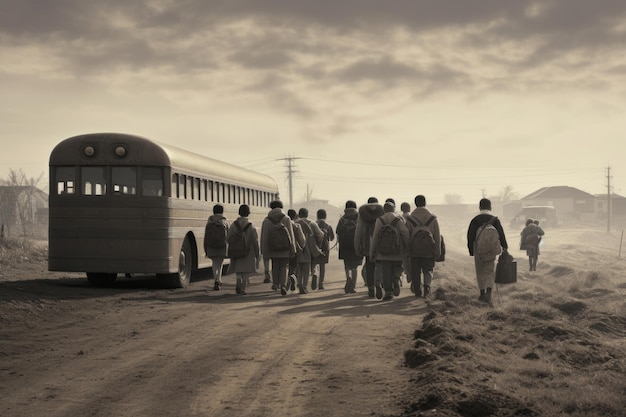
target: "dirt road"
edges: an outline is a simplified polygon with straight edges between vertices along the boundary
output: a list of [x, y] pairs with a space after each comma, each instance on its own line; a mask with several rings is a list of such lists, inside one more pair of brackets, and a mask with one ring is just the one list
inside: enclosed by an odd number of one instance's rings
[[[47, 272], [46, 255], [19, 258], [12, 267], [0, 263], [0, 413], [1, 417], [28, 416], [289, 416], [460, 417], [520, 415], [538, 417], [558, 415], [585, 416], [624, 416], [624, 391], [626, 306], [624, 302], [626, 263], [616, 254], [621, 245], [621, 234], [581, 229], [551, 229], [536, 272], [529, 272], [526, 258], [518, 256], [518, 283], [496, 288], [494, 308], [478, 301], [473, 266], [465, 246], [463, 225], [446, 229], [447, 261], [436, 266], [433, 298], [427, 303], [414, 297], [405, 285], [400, 296], [389, 303], [368, 298], [360, 281], [356, 295], [344, 295], [342, 264], [332, 256], [325, 290], [284, 296], [272, 291], [259, 275], [253, 278], [247, 297], [234, 295], [233, 275], [226, 276], [223, 291], [214, 292], [211, 279], [200, 279], [184, 290], [163, 290], [152, 278], [120, 279], [113, 288], [91, 288], [83, 276]], [[510, 231], [510, 244], [516, 243], [516, 231]]]
[[414, 330], [419, 327], [426, 308], [424, 301], [416, 299], [405, 286], [400, 296], [389, 303], [368, 298], [361, 282], [358, 294], [344, 295], [341, 264], [335, 260], [329, 266], [326, 289], [305, 295], [290, 294], [284, 297], [262, 282], [262, 276], [255, 276], [247, 296], [234, 295], [233, 275], [226, 276], [222, 292], [210, 291], [212, 280], [203, 279], [182, 290], [160, 290], [150, 278], [120, 279], [114, 288], [91, 288], [82, 276], [32, 271], [32, 277], [2, 283], [0, 346], [0, 395], [3, 399], [0, 414], [4, 416], [376, 416], [401, 414], [410, 384], [411, 371], [403, 367], [403, 353], [410, 346]]

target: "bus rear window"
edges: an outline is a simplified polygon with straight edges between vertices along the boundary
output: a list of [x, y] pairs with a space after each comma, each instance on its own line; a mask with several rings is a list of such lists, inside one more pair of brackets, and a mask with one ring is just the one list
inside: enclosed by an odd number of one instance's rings
[[102, 195], [106, 194], [106, 184], [105, 167], [82, 166], [81, 169], [81, 178], [83, 195]]
[[162, 168], [156, 167], [144, 167], [142, 170], [142, 196], [162, 196], [163, 194], [164, 185]]
[[137, 171], [136, 167], [112, 167], [111, 172], [112, 183], [112, 187], [113, 193], [118, 194], [127, 194], [134, 195], [136, 194], [137, 180]]
[[56, 194], [61, 195], [74, 194], [75, 192], [76, 171], [75, 167], [57, 167], [55, 171]]

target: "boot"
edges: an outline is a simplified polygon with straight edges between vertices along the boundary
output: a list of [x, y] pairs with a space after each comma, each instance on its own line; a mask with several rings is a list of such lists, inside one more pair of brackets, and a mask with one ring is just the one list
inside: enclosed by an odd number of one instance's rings
[[492, 290], [491, 288], [487, 288], [484, 298], [484, 302], [485, 302], [490, 306], [492, 306]]

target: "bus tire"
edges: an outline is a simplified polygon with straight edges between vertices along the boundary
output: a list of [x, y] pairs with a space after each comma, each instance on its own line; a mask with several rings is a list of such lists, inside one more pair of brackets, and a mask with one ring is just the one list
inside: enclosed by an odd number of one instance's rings
[[189, 285], [193, 268], [193, 260], [192, 247], [189, 238], [185, 238], [179, 254], [178, 272], [176, 273], [166, 275], [166, 280], [169, 286], [173, 288], [185, 288]]
[[89, 283], [94, 286], [102, 287], [111, 286], [115, 281], [117, 277], [117, 273], [99, 273], [87, 272], [87, 278]]

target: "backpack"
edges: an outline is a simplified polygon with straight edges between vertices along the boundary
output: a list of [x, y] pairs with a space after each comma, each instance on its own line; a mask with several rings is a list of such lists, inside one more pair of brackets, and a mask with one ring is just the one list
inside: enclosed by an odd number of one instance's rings
[[477, 230], [475, 243], [474, 256], [477, 256], [479, 260], [486, 262], [487, 261], [494, 261], [501, 252], [500, 236], [497, 230], [493, 225], [496, 218], [495, 216], [487, 222], [481, 225]]
[[232, 259], [233, 258], [242, 258], [247, 256], [250, 248], [249, 243], [246, 238], [246, 233], [252, 224], [247, 222], [243, 228], [239, 222], [235, 221], [234, 224], [236, 229], [231, 233], [229, 234], [228, 241], [228, 257]]
[[408, 252], [410, 256], [417, 257], [434, 258], [435, 250], [435, 241], [433, 235], [428, 226], [433, 222], [436, 216], [431, 216], [423, 225], [419, 220], [413, 216], [410, 216], [406, 218], [414, 227], [412, 230], [409, 242], [409, 248]]
[[305, 245], [309, 249], [309, 253], [312, 258], [315, 258], [326, 255], [323, 251], [318, 245], [315, 238], [310, 225], [305, 221], [303, 220], [299, 222], [301, 226], [306, 239]]
[[[291, 242], [288, 230], [282, 222], [282, 218], [276, 222], [268, 217], [271, 223], [268, 233], [268, 243], [270, 251], [282, 251], [287, 250], [291, 248]], [[283, 213], [283, 217], [285, 216]]]
[[324, 235], [320, 247], [321, 251], [325, 254], [328, 254], [330, 249], [330, 238], [328, 229], [329, 225], [322, 221], [322, 222], [317, 223]]
[[337, 231], [339, 247], [343, 250], [350, 251], [355, 251], [355, 235], [357, 223], [351, 219], [344, 218], [344, 221], [342, 225], [340, 230]]
[[218, 221], [214, 221], [208, 222], [205, 228], [205, 239], [204, 237], [205, 246], [210, 248], [221, 249], [226, 248], [227, 238], [227, 228], [225, 224], [220, 220]]
[[401, 253], [399, 232], [398, 234], [397, 225], [400, 219], [396, 217], [391, 223], [385, 223], [383, 219], [380, 218], [383, 225], [379, 231], [377, 251], [383, 255], [398, 255]]

